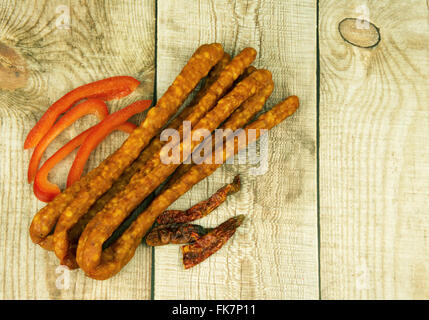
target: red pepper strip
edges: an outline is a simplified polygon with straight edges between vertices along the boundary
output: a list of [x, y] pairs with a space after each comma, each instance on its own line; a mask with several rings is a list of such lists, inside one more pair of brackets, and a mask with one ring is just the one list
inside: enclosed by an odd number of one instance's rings
[[98, 145], [115, 127], [129, 119], [130, 117], [147, 109], [151, 104], [151, 100], [139, 100], [124, 108], [116, 112], [111, 114], [94, 127], [94, 131], [84, 141], [78, 151], [68, 175], [67, 186], [71, 186], [74, 182], [80, 179], [86, 162], [90, 154]]
[[128, 76], [116, 76], [113, 77], [93, 82], [79, 87], [69, 92], [49, 107], [42, 117], [30, 131], [24, 143], [24, 149], [32, 148], [36, 146], [62, 113], [66, 112], [70, 108], [77, 102], [85, 98], [97, 98], [106, 101], [114, 99], [118, 99], [128, 95], [136, 89], [140, 83], [138, 80]]
[[96, 115], [101, 121], [108, 115], [108, 110], [106, 105], [103, 101], [96, 99], [89, 99], [67, 112], [46, 134], [38, 144], [34, 150], [29, 164], [28, 173], [28, 182], [30, 183], [33, 181], [38, 169], [43, 154], [51, 142], [63, 131], [77, 120], [85, 115], [92, 114]]
[[[59, 162], [69, 155], [72, 151], [80, 146], [85, 140], [94, 128], [95, 127], [91, 127], [74, 138], [61, 148], [45, 162], [42, 166], [38, 171], [36, 175], [34, 184], [33, 189], [34, 193], [38, 199], [44, 202], [50, 202], [61, 192], [59, 187], [55, 184], [49, 182], [48, 178], [48, 174], [53, 167]], [[126, 122], [115, 128], [115, 130], [119, 130], [131, 134], [137, 127], [134, 123]]]

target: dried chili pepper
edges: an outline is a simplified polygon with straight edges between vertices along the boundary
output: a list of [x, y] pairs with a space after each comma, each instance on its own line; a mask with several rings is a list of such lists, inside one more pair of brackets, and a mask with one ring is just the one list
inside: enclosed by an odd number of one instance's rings
[[171, 224], [165, 225], [158, 226], [152, 229], [150, 233], [146, 237], [146, 241], [147, 245], [152, 246], [160, 246], [170, 244], [184, 244], [193, 242], [197, 240], [203, 236], [207, 234], [210, 229], [206, 229], [200, 225], [190, 224]]
[[168, 210], [163, 212], [157, 219], [157, 223], [161, 225], [175, 223], [181, 223], [190, 222], [201, 218], [207, 215], [215, 209], [226, 200], [227, 196], [236, 192], [240, 190], [240, 179], [238, 174], [234, 179], [232, 183], [226, 185], [220, 189], [208, 199], [196, 204], [192, 207], [185, 211], [179, 210]]
[[186, 270], [200, 263], [219, 250], [235, 232], [238, 227], [240, 226], [244, 219], [244, 215], [239, 215], [229, 219], [193, 243], [181, 247], [183, 255], [183, 263]]
[[[93, 126], [80, 134], [71, 140], [61, 148], [45, 162], [37, 172], [34, 183], [33, 188], [34, 193], [39, 200], [45, 202], [50, 202], [61, 192], [59, 187], [55, 184], [49, 182], [48, 178], [48, 174], [53, 167], [62, 160], [66, 157], [74, 150], [80, 146], [91, 132]], [[119, 130], [130, 134], [137, 127], [134, 123], [126, 122], [114, 129]]]
[[67, 183], [68, 188], [76, 181], [80, 179], [86, 162], [90, 154], [107, 135], [119, 125], [127, 121], [130, 117], [147, 109], [151, 104], [151, 100], [139, 100], [120, 110], [109, 115], [100, 123], [93, 127], [93, 131], [91, 133], [82, 144], [77, 153], [69, 173]]
[[52, 126], [60, 115], [72, 107], [76, 103], [81, 100], [87, 98], [96, 98], [104, 101], [108, 101], [114, 99], [118, 99], [128, 95], [136, 89], [140, 83], [139, 81], [129, 76], [115, 76], [87, 84], [79, 87], [69, 92], [49, 107], [40, 119], [28, 134], [24, 143], [24, 149], [32, 148], [36, 146]]

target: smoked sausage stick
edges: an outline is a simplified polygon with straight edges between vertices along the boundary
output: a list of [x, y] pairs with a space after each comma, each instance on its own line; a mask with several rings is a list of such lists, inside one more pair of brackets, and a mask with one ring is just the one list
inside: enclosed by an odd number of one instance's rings
[[[134, 208], [141, 202], [179, 166], [180, 162], [176, 163], [166, 164], [162, 163], [154, 168], [149, 174], [145, 174], [137, 173], [131, 180], [127, 187], [119, 194], [108, 203], [87, 225], [79, 240], [76, 259], [80, 267], [86, 271], [97, 265], [97, 259], [101, 254], [103, 244]], [[266, 85], [267, 82], [271, 80], [271, 73], [267, 70], [262, 69], [253, 73], [235, 86], [225, 97], [219, 100], [216, 106], [201, 119], [193, 129], [191, 134], [199, 130], [204, 129], [210, 133], [215, 129], [239, 106], [246, 100]], [[192, 141], [190, 151], [192, 151], [201, 141]], [[163, 148], [160, 153], [161, 158], [165, 157], [169, 151]], [[179, 147], [182, 154], [184, 146], [183, 141]], [[55, 234], [55, 246], [60, 243]], [[89, 254], [93, 258], [87, 259], [83, 257]]]
[[112, 184], [131, 163], [137, 158], [141, 151], [168, 120], [171, 116], [175, 114], [179, 107], [198, 83], [222, 57], [224, 53], [221, 44], [201, 45], [193, 55], [172, 84], [158, 101], [155, 107], [149, 110], [145, 119], [140, 125], [128, 138], [119, 149], [102, 162], [98, 167], [92, 170], [84, 177], [60, 194], [51, 202], [36, 214], [30, 226], [30, 236], [33, 242], [45, 246], [52, 245], [52, 240], [47, 238], [52, 231], [60, 215], [65, 211], [72, 211], [87, 212], [90, 206], [105, 192], [110, 188]]
[[[227, 92], [234, 82], [246, 69], [256, 57], [256, 51], [252, 48], [245, 48], [227, 64], [218, 77], [205, 91], [199, 99], [197, 104], [192, 107], [193, 110], [185, 120], [190, 122], [191, 126], [196, 125], [204, 116], [207, 112], [211, 110], [218, 100], [221, 97]], [[67, 209], [63, 213], [59, 218], [54, 231], [54, 247], [55, 253], [62, 263], [72, 265], [74, 258], [72, 250], [72, 246], [68, 236], [69, 231], [79, 220], [87, 212]], [[163, 142], [159, 139], [154, 139], [151, 145], [156, 146], [151, 150], [152, 156], [147, 162], [141, 164], [135, 174], [138, 178], [131, 178], [129, 183], [136, 179], [141, 179], [153, 169], [161, 163], [161, 149], [166, 142]], [[112, 201], [117, 201], [116, 196], [121, 197], [122, 191], [129, 190], [127, 195], [128, 199], [135, 191], [128, 188], [128, 184], [124, 184], [120, 191], [108, 200], [101, 210]], [[183, 132], [183, 127], [182, 123], [177, 131]], [[134, 203], [138, 200], [134, 200], [128, 203]], [[119, 218], [123, 215], [117, 215]]]
[[[194, 166], [172, 185], [157, 196], [149, 206], [130, 226], [111, 246], [102, 251], [101, 248], [95, 248], [91, 245], [91, 241], [84, 242], [81, 236], [78, 247], [77, 256], [79, 265], [89, 277], [100, 280], [110, 278], [122, 269], [130, 260], [143, 237], [161, 213], [176, 200], [194, 185], [214, 172], [221, 164], [216, 164], [213, 159], [212, 164], [203, 164]], [[262, 129], [268, 130], [280, 123], [285, 119], [296, 111], [299, 105], [299, 99], [295, 96], [291, 96], [260, 116], [253, 122], [245, 127], [244, 133], [248, 137], [243, 144], [242, 139], [235, 140], [235, 148], [232, 150], [223, 146], [218, 146], [217, 150], [223, 153], [223, 162], [245, 147], [259, 138]], [[255, 130], [255, 135], [248, 134], [250, 130]]]

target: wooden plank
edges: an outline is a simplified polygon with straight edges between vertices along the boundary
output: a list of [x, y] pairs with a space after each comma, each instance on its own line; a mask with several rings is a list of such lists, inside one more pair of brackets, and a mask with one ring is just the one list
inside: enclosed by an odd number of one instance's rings
[[[114, 111], [139, 98], [152, 98], [154, 69], [154, 48], [155, 6], [152, 0], [107, 1], [19, 1], [9, 0], [0, 2], [0, 148], [1, 152], [0, 179], [1, 212], [0, 219], [0, 298], [5, 299], [130, 299], [150, 297], [150, 275], [151, 257], [150, 250], [144, 247], [139, 248], [132, 262], [116, 277], [102, 282], [86, 278], [81, 271], [70, 272], [70, 288], [59, 289], [56, 285], [63, 273], [59, 269], [57, 274], [58, 261], [52, 253], [48, 253], [30, 241], [28, 230], [32, 217], [44, 204], [36, 200], [31, 186], [26, 183], [27, 167], [31, 153], [22, 149], [26, 134], [47, 107], [62, 95], [73, 88], [92, 81], [115, 75], [131, 75], [141, 80], [142, 84], [134, 94], [120, 101], [109, 103], [110, 110]], [[88, 168], [93, 167], [118, 147], [125, 138], [125, 134], [115, 133], [97, 149], [91, 158]], [[73, 136], [96, 121], [92, 118], [85, 118], [59, 137], [47, 151], [48, 156]], [[72, 156], [49, 177], [64, 186]], [[71, 16], [67, 20], [67, 10]]]
[[316, 10], [315, 1], [193, 1], [158, 1], [157, 93], [159, 97], [173, 80], [197, 46], [204, 43], [219, 42], [224, 46], [225, 51], [233, 55], [250, 45], [259, 51], [254, 66], [267, 68], [272, 71], [276, 88], [266, 107], [270, 107], [290, 94], [299, 95], [302, 104], [297, 114], [280, 125], [269, 134], [269, 171], [261, 176], [251, 176], [246, 165], [225, 165], [209, 178], [201, 182], [170, 207], [178, 209], [185, 209], [210, 195], [223, 185], [231, 181], [235, 173], [241, 173], [243, 184], [242, 190], [214, 212], [198, 222], [206, 226], [216, 226], [231, 216], [242, 213], [247, 215], [247, 220], [225, 247], [200, 265], [184, 271], [178, 246], [159, 247], [155, 251], [155, 299], [265, 299], [318, 298], [318, 274], [315, 153], [316, 75]]
[[[429, 134], [428, 88], [429, 52], [427, 48], [429, 41], [429, 13], [426, 1], [371, 1], [353, 0], [337, 5], [337, 1], [325, 0], [320, 2], [320, 197], [321, 255], [321, 295], [323, 299], [429, 299], [429, 218], [427, 211], [429, 204], [429, 145], [426, 140]], [[338, 25], [344, 18], [365, 16], [380, 29], [381, 42], [372, 49], [359, 48], [343, 41], [338, 31]], [[359, 29], [357, 39], [361, 41], [368, 36], [369, 29]]]

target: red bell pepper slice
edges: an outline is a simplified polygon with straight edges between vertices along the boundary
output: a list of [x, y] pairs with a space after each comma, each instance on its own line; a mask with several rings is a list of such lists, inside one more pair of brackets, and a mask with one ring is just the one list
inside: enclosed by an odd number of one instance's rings
[[117, 76], [93, 82], [79, 87], [69, 92], [49, 107], [45, 113], [31, 130], [28, 135], [24, 143], [24, 149], [32, 148], [36, 146], [52, 126], [60, 115], [70, 109], [74, 104], [83, 99], [88, 98], [97, 98], [106, 101], [123, 97], [128, 95], [136, 89], [140, 83], [138, 80], [128, 76]]
[[[53, 167], [62, 160], [66, 157], [74, 150], [80, 146], [91, 133], [94, 128], [95, 127], [91, 127], [74, 138], [61, 148], [45, 162], [37, 172], [33, 188], [34, 193], [39, 200], [45, 202], [50, 202], [61, 192], [59, 187], [56, 184], [52, 183], [48, 180], [48, 174]], [[113, 129], [123, 131], [130, 134], [137, 127], [134, 123], [126, 122]]]
[[108, 110], [106, 105], [103, 101], [96, 99], [90, 99], [81, 103], [69, 111], [51, 128], [49, 130], [43, 138], [37, 145], [33, 152], [29, 165], [28, 172], [28, 182], [30, 183], [33, 181], [38, 169], [43, 154], [51, 142], [63, 131], [77, 120], [85, 115], [92, 114], [96, 115], [101, 122], [108, 114]]
[[78, 151], [68, 175], [67, 186], [71, 186], [76, 181], [80, 179], [86, 162], [91, 153], [97, 146], [115, 127], [129, 119], [133, 115], [141, 112], [148, 108], [151, 104], [151, 100], [139, 100], [120, 110], [107, 116], [103, 121], [96, 125], [91, 133], [82, 144]]

